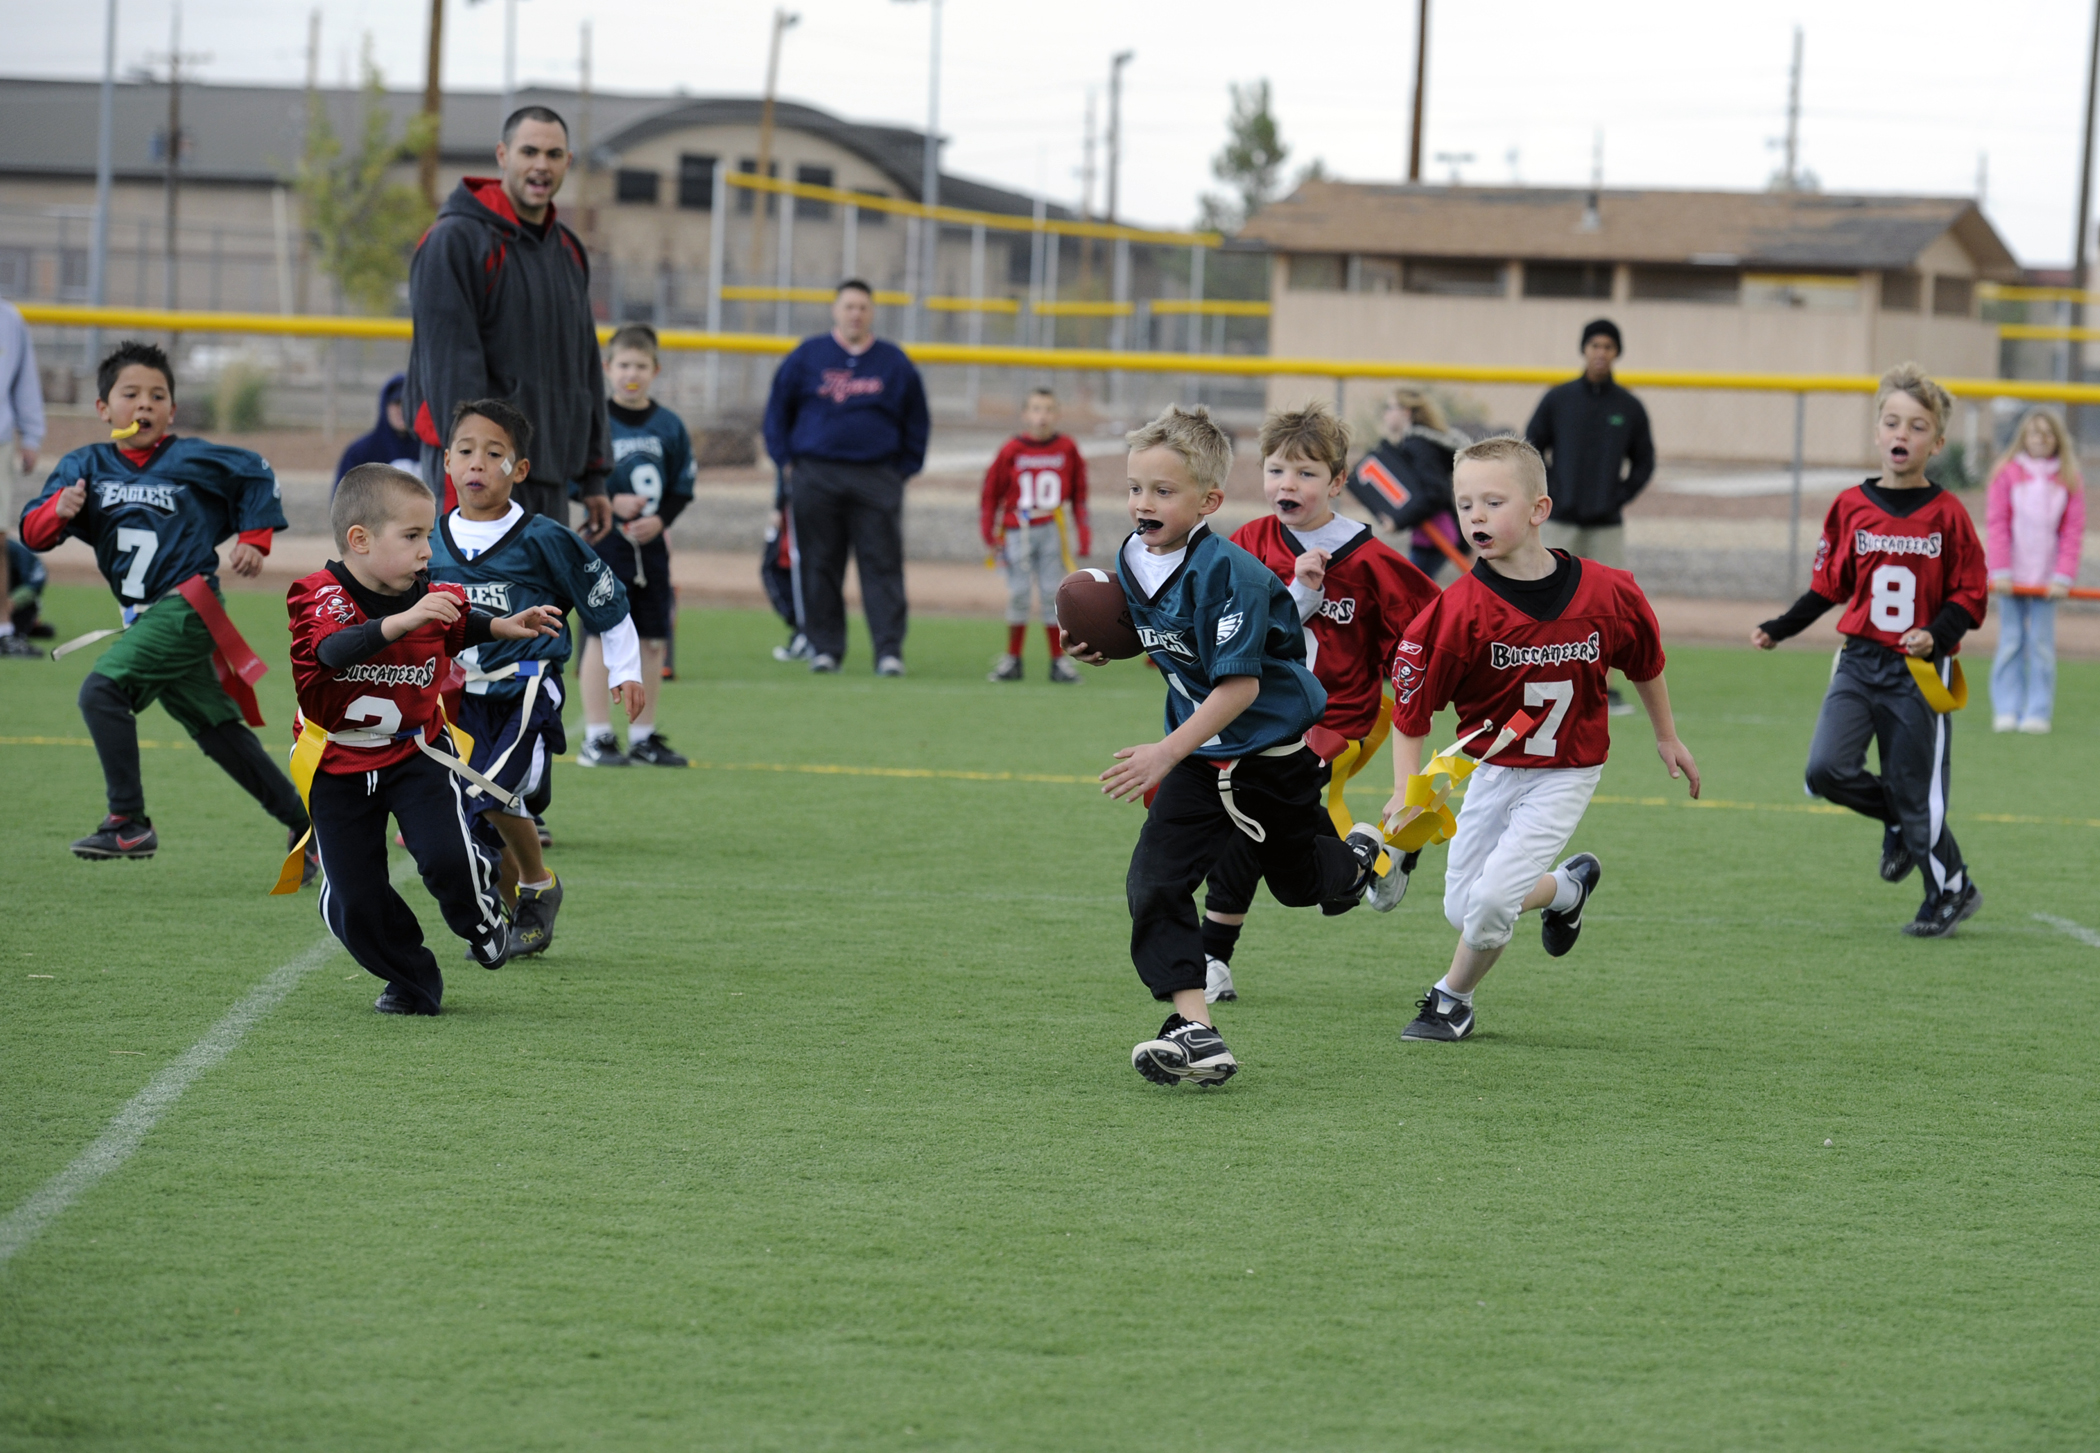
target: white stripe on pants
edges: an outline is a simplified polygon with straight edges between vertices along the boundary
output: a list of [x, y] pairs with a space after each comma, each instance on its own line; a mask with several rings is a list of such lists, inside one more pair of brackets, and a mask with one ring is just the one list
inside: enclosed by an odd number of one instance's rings
[[1506, 768], [1492, 765], [1479, 768], [1470, 779], [1447, 860], [1444, 905], [1446, 919], [1476, 951], [1498, 949], [1508, 944], [1523, 901], [1543, 874], [1550, 872], [1575, 831], [1601, 777], [1602, 765], [1583, 768]]

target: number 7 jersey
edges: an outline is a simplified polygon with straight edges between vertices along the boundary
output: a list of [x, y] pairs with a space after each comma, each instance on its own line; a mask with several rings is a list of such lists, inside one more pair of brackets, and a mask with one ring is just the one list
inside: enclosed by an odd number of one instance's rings
[[[1570, 566], [1569, 577], [1541, 619], [1514, 604], [1497, 588], [1503, 583], [1484, 560], [1448, 588], [1408, 626], [1394, 659], [1394, 730], [1408, 737], [1427, 737], [1434, 712], [1447, 703], [1456, 706], [1460, 736], [1492, 721], [1497, 731], [1522, 711], [1539, 724], [1492, 761], [1503, 767], [1581, 768], [1605, 762], [1610, 746], [1607, 675], [1615, 667], [1637, 682], [1660, 676], [1666, 662], [1653, 612], [1631, 574], [1553, 551]], [[1484, 750], [1494, 732], [1473, 745]]]
[[1966, 507], [1936, 485], [1914, 490], [1888, 490], [1869, 482], [1843, 491], [1832, 503], [1814, 556], [1810, 589], [1824, 599], [1845, 604], [1838, 631], [1898, 651], [1901, 637], [1913, 628], [1929, 627], [1945, 604], [1957, 604], [1979, 625], [1987, 612], [1988, 580], [1984, 552]]

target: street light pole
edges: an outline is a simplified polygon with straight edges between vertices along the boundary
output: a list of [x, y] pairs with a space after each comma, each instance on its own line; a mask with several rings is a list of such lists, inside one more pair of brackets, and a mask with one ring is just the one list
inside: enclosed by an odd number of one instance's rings
[[1123, 69], [1134, 57], [1134, 51], [1124, 50], [1113, 55], [1111, 61], [1109, 111], [1107, 188], [1105, 217], [1113, 225], [1118, 217], [1120, 161], [1122, 136], [1120, 122], [1121, 77]]
[[[2074, 286], [2080, 294], [2073, 308], [2073, 327], [2083, 328], [2086, 316], [2084, 293], [2090, 287], [2089, 262], [2092, 229], [2091, 193], [2094, 145], [2096, 89], [2100, 89], [2100, 0], [2096, 0], [2088, 67], [2074, 249]], [[2083, 382], [2084, 348], [2075, 334], [2069, 347], [2068, 370], [2072, 382]], [[2083, 411], [2075, 406], [2068, 410], [2074, 450], [2079, 442]]]
[[[113, 165], [113, 123], [115, 43], [117, 24], [117, 0], [106, 0], [104, 68], [100, 92], [95, 203], [88, 286], [91, 302], [97, 307], [106, 305], [107, 265]], [[91, 369], [97, 364], [100, 347], [99, 329], [90, 328], [86, 338], [86, 365]]]
[[1413, 109], [1407, 180], [1412, 183], [1420, 182], [1425, 109], [1426, 75], [1426, 59], [1428, 35], [1428, 12], [1429, 0], [1417, 0], [1418, 12], [1416, 68], [1413, 101]]

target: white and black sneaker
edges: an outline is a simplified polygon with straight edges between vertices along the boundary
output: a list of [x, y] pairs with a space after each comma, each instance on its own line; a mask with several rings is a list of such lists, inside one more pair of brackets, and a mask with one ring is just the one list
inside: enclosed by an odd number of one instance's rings
[[1214, 956], [1206, 955], [1206, 978], [1205, 999], [1208, 1004], [1223, 1001], [1236, 1001], [1237, 997], [1229, 963]]
[[1139, 1043], [1132, 1050], [1132, 1064], [1143, 1077], [1160, 1085], [1174, 1085], [1187, 1080], [1204, 1087], [1221, 1083], [1237, 1072], [1237, 1062], [1214, 1027], [1191, 1021], [1176, 1013], [1168, 1016], [1157, 1038]]
[[631, 765], [630, 758], [620, 750], [616, 738], [609, 732], [587, 737], [577, 755], [577, 765], [585, 767], [623, 767]]
[[1363, 892], [1363, 901], [1379, 912], [1390, 912], [1397, 908], [1405, 898], [1411, 877], [1420, 857], [1420, 850], [1400, 855], [1397, 849], [1388, 847], [1386, 851], [1389, 859], [1388, 872], [1381, 878], [1375, 878]]
[[1083, 679], [1082, 675], [1067, 657], [1060, 655], [1053, 658], [1050, 664], [1049, 677], [1052, 684], [1079, 684]]
[[884, 655], [878, 659], [874, 668], [876, 676], [886, 678], [900, 678], [906, 675], [906, 668], [902, 658], [895, 655]]
[[988, 681], [997, 683], [1022, 681], [1024, 677], [1023, 666], [1020, 656], [1006, 653], [1000, 657], [987, 677]]
[[837, 658], [826, 653], [816, 653], [809, 658], [809, 669], [814, 674], [836, 674], [840, 669], [840, 664]]
[[1549, 956], [1559, 957], [1569, 953], [1579, 937], [1585, 905], [1601, 881], [1601, 862], [1592, 854], [1582, 852], [1560, 865], [1580, 886], [1580, 895], [1574, 907], [1563, 912], [1546, 909], [1541, 916], [1542, 945]]
[[1417, 1002], [1418, 1016], [1403, 1029], [1401, 1039], [1411, 1041], [1455, 1042], [1470, 1036], [1476, 1026], [1471, 1004], [1433, 987]]
[[1914, 860], [1905, 842], [1900, 824], [1891, 822], [1885, 826], [1878, 871], [1884, 881], [1894, 883], [1902, 881], [1914, 868]]
[[1343, 840], [1361, 864], [1362, 872], [1356, 887], [1356, 895], [1379, 911], [1386, 912], [1398, 906], [1406, 890], [1406, 876], [1400, 869], [1400, 859], [1388, 855], [1388, 871], [1382, 875], [1376, 871], [1378, 857], [1387, 852], [1382, 830], [1376, 825], [1360, 822], [1353, 825]]
[[787, 644], [772, 648], [772, 657], [776, 662], [787, 663], [809, 660], [813, 653], [813, 649], [806, 635], [796, 632]]
[[1929, 938], [1949, 936], [1964, 921], [1975, 914], [1981, 907], [1982, 895], [1973, 878], [1965, 875], [1962, 888], [1935, 893], [1923, 903], [1914, 919], [1904, 925], [1902, 931], [1913, 937]]

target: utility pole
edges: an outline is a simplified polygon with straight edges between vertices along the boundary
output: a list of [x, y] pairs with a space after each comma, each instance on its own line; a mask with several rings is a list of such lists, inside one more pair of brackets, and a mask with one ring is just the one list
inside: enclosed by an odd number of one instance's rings
[[1586, 199], [1585, 208], [1579, 227], [1580, 231], [1596, 231], [1601, 229], [1601, 194], [1603, 179], [1604, 130], [1600, 127], [1594, 130], [1591, 184]]
[[[762, 177], [770, 175], [774, 124], [775, 99], [783, 36], [787, 30], [799, 23], [799, 15], [776, 8], [773, 17], [761, 117], [755, 174]], [[768, 206], [773, 204], [772, 193], [753, 196], [753, 214], [751, 260], [751, 277], [758, 278], [763, 267], [764, 219]], [[718, 216], [711, 225], [725, 227], [726, 221]]]
[[183, 141], [180, 117], [180, 100], [183, 68], [187, 64], [203, 65], [213, 59], [208, 53], [184, 53], [181, 48], [181, 8], [178, 2], [172, 8], [170, 51], [162, 58], [168, 66], [169, 109], [164, 142], [164, 210], [163, 307], [172, 310], [177, 305], [178, 254], [179, 167]]
[[1800, 189], [1799, 148], [1799, 129], [1804, 37], [1803, 28], [1797, 24], [1794, 28], [1789, 83], [1787, 125], [1784, 146], [1783, 190], [1792, 192]]
[[1418, 15], [1416, 64], [1411, 135], [1407, 178], [1410, 183], [1420, 183], [1425, 114], [1427, 45], [1429, 13], [1429, 0], [1417, 0]]
[[587, 175], [591, 167], [592, 139], [592, 22], [587, 18], [581, 22], [580, 31], [578, 118], [579, 124], [579, 143], [575, 161]]
[[[2073, 306], [2073, 328], [2084, 328], [2087, 314], [2084, 294], [2090, 287], [2090, 246], [2092, 239], [2092, 203], [2091, 194], [2094, 144], [2096, 87], [2100, 87], [2100, 0], [2096, 0], [2089, 54], [2074, 249], [2074, 280], [2080, 296]], [[2069, 363], [2072, 382], [2084, 381], [2084, 344], [2075, 334], [2070, 349]], [[2074, 449], [2080, 440], [2083, 410], [2074, 406], [2068, 411]]]
[[442, 88], [441, 83], [444, 0], [430, 0], [425, 85], [422, 111], [428, 122], [428, 133], [419, 161], [419, 183], [427, 208], [434, 213], [438, 205], [437, 187], [442, 111]]
[[[95, 204], [90, 259], [89, 291], [91, 303], [97, 307], [106, 305], [108, 241], [113, 169], [113, 113], [117, 0], [106, 0], [104, 66], [100, 91]], [[97, 365], [100, 348], [100, 329], [89, 329], [86, 342], [86, 365], [91, 370]]]
[[[1094, 87], [1088, 86], [1083, 137], [1081, 216], [1084, 222], [1094, 221], [1093, 203], [1096, 168], [1096, 93]], [[1081, 239], [1080, 258], [1081, 264], [1079, 286], [1083, 297], [1090, 281], [1093, 239], [1089, 236]]]
[[[930, 210], [939, 206], [939, 128], [941, 9], [942, 0], [929, 0], [930, 16], [928, 119], [923, 143], [921, 203]], [[939, 242], [939, 222], [930, 215], [922, 218], [920, 230], [921, 256], [918, 267], [909, 337], [916, 338], [931, 330], [926, 302], [935, 287]]]
[[1134, 51], [1125, 50], [1112, 55], [1109, 91], [1108, 164], [1105, 217], [1110, 224], [1116, 224], [1118, 217], [1120, 167], [1122, 140], [1120, 111], [1121, 79], [1123, 69], [1134, 57]]
[[516, 40], [517, 0], [504, 0], [505, 6], [502, 115], [506, 121], [514, 108], [516, 87]]

